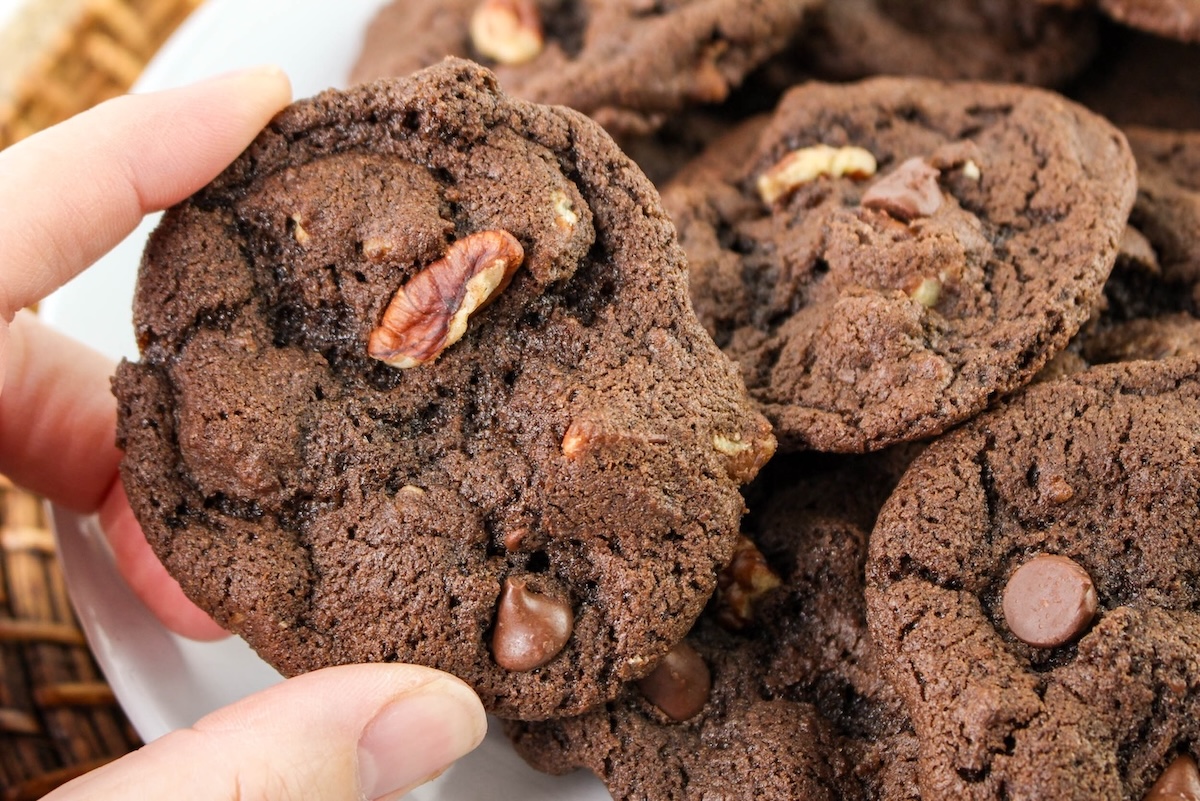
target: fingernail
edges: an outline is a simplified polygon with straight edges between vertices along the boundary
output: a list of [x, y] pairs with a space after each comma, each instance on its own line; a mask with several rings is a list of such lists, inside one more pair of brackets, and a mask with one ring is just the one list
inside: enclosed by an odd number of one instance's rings
[[416, 689], [385, 706], [366, 727], [358, 745], [359, 778], [362, 796], [367, 799], [389, 799], [398, 797], [442, 772], [453, 762], [475, 748], [486, 732], [486, 721], [478, 700], [465, 686], [453, 681], [438, 679]]

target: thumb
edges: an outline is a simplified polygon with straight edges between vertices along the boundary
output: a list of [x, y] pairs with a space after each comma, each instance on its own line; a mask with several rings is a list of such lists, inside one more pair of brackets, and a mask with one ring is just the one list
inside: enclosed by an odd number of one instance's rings
[[483, 709], [473, 692], [458, 679], [435, 670], [407, 665], [375, 664], [333, 667], [296, 677], [206, 716], [189, 729], [175, 731], [133, 753], [73, 781], [46, 797], [44, 801], [104, 801], [133, 798], [173, 798], [188, 801], [324, 799], [330, 801], [395, 798], [433, 777], [479, 744], [487, 728]]

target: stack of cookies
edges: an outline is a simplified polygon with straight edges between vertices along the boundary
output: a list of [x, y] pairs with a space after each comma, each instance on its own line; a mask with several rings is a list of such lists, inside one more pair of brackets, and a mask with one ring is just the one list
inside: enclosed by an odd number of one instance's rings
[[620, 799], [1200, 798], [1200, 188], [1200, 71], [1200, 4], [1106, 0], [752, 0], [395, 0], [371, 25], [350, 91], [326, 93], [285, 110], [224, 175], [167, 214], [146, 251], [134, 310], [142, 360], [121, 365], [116, 380], [127, 493], [152, 545], [192, 598], [287, 675], [352, 661], [411, 661], [453, 671], [473, 686], [531, 765], [554, 774], [587, 767]]

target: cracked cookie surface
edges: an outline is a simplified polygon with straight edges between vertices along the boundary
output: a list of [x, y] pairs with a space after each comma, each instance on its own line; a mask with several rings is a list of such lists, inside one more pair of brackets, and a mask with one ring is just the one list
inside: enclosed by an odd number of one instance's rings
[[1060, 86], [1086, 68], [1097, 48], [1096, 16], [1090, 12], [1050, 8], [1023, 0], [944, 0], [935, 4], [916, 0], [836, 0], [826, 3], [814, 17], [814, 25], [802, 36], [799, 56], [822, 78], [833, 80], [856, 79], [878, 74], [900, 74], [946, 79], [960, 79], [1026, 83], [1047, 86]]
[[[1194, 357], [1103, 366], [1031, 388], [933, 444], [916, 459], [878, 516], [867, 565], [867, 619], [887, 676], [904, 699], [921, 742], [920, 770], [924, 797], [978, 799], [1024, 798], [1139, 799], [1182, 752], [1194, 755], [1200, 738], [1200, 559], [1200, 511], [1200, 364]], [[1043, 642], [1030, 636], [1030, 608], [1051, 611], [1042, 630], [1056, 635]], [[1053, 558], [1060, 565], [1029, 581], [1029, 566]]]
[[1200, 354], [1200, 134], [1192, 131], [1175, 131], [1133, 126], [1124, 129], [1138, 165], [1138, 192], [1114, 270], [1104, 288], [1103, 302], [1071, 347], [1089, 364]]
[[867, 629], [863, 590], [867, 540], [877, 512], [898, 478], [902, 461], [889, 453], [864, 457], [810, 456], [775, 459], [748, 492], [753, 501], [745, 532], [757, 545], [781, 584], [761, 594], [740, 631], [721, 623], [722, 598], [717, 599], [685, 641], [706, 664], [712, 688], [687, 717], [668, 714], [656, 687], [631, 686], [613, 702], [576, 718], [509, 724], [508, 732], [519, 752], [535, 767], [557, 775], [583, 766], [600, 776], [617, 799], [828, 799], [916, 800], [916, 738], [898, 697], [881, 676]]
[[[786, 47], [819, 0], [506, 0], [396, 0], [380, 11], [368, 30], [361, 55], [351, 74], [352, 82], [404, 74], [436, 62], [447, 54], [473, 58], [494, 69], [506, 92], [538, 102], [566, 105], [591, 115], [613, 133], [645, 133], [659, 126], [668, 115], [690, 105], [716, 103], [725, 99], [755, 67]], [[478, 33], [472, 34], [472, 19], [490, 6], [503, 9], [524, 6], [539, 23], [541, 46], [524, 62], [503, 64], [481, 52]]]
[[699, 317], [720, 346], [740, 363], [748, 386], [774, 424], [782, 447], [859, 452], [936, 434], [984, 409], [993, 399], [1022, 385], [1074, 335], [1093, 309], [1113, 262], [1135, 193], [1135, 164], [1122, 135], [1104, 120], [1053, 94], [1033, 88], [881, 77], [853, 85], [809, 84], [787, 94], [770, 119], [756, 121], [712, 147], [664, 190], [664, 203], [675, 221], [688, 258], [691, 295]]
[[[190, 597], [286, 675], [348, 661], [405, 661], [440, 667], [467, 680], [493, 712], [529, 718], [583, 711], [647, 671], [692, 626], [735, 545], [743, 502], [737, 487], [752, 477], [774, 448], [768, 424], [752, 408], [734, 368], [709, 340], [689, 309], [682, 253], [653, 188], [595, 123], [575, 112], [517, 101], [500, 93], [490, 73], [466, 62], [449, 61], [409, 79], [326, 93], [291, 106], [213, 183], [168, 213], [148, 245], [134, 304], [142, 361], [122, 364], [115, 378], [125, 486], [147, 538]], [[392, 346], [408, 369], [392, 367], [367, 352], [380, 329]], [[459, 309], [483, 298], [453, 342]], [[451, 341], [438, 356], [428, 345], [431, 330]]]

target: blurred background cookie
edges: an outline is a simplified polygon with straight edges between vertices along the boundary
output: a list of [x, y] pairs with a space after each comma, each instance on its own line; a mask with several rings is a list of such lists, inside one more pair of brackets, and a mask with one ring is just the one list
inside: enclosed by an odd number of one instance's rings
[[1044, 89], [995, 84], [954, 84], [914, 78], [878, 78], [851, 85], [805, 84], [786, 95], [768, 122], [752, 122], [712, 147], [663, 191], [687, 254], [692, 300], [707, 331], [741, 366], [747, 386], [773, 423], [782, 448], [856, 452], [934, 435], [981, 412], [993, 399], [1024, 384], [1071, 338], [1091, 313], [1114, 261], [1135, 191], [1135, 164], [1122, 135], [1104, 120]]

